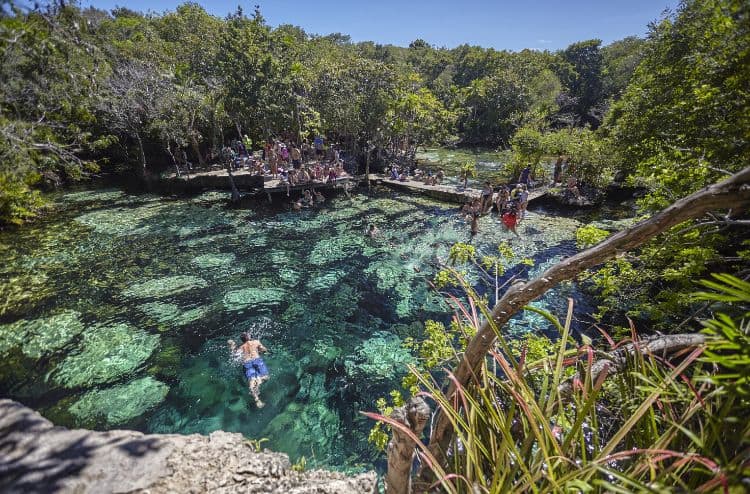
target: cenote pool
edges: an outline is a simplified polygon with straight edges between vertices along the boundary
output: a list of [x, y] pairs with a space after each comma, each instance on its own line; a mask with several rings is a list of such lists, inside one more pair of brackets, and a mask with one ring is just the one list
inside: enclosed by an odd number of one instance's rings
[[[420, 336], [424, 318], [448, 320], [447, 306], [426, 285], [454, 242], [468, 240], [468, 227], [455, 206], [383, 190], [329, 200], [322, 208], [297, 213], [260, 204], [257, 210], [226, 208], [226, 193], [208, 193], [192, 198], [167, 198], [108, 189], [66, 193], [57, 197], [55, 215], [17, 232], [0, 233], [0, 283], [0, 395], [17, 399], [61, 425], [102, 429], [128, 428], [157, 433], [208, 433], [219, 429], [270, 440], [263, 445], [315, 464], [338, 468], [372, 468], [382, 457], [365, 442], [371, 423], [356, 412], [374, 409], [374, 400], [397, 385], [412, 356], [400, 347], [401, 339]], [[499, 240], [509, 240], [519, 256], [536, 260], [530, 276], [576, 250], [573, 238], [582, 220], [531, 210], [517, 240], [500, 228], [495, 217], [482, 218], [476, 244], [482, 252], [493, 253]], [[247, 330], [272, 350], [266, 361], [273, 377], [262, 387], [263, 410], [254, 408], [239, 368], [230, 362], [225, 341]], [[562, 314], [568, 295], [578, 299], [580, 315], [592, 309], [572, 284], [557, 289], [536, 303]], [[508, 330], [516, 336], [548, 326], [533, 313], [514, 318]], [[368, 223], [378, 224], [384, 238], [371, 239], [362, 235]]]

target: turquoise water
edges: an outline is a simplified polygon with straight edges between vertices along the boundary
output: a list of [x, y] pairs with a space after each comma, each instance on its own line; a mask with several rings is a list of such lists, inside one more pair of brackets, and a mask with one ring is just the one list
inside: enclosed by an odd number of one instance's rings
[[[284, 205], [273, 208], [259, 203], [254, 209], [227, 209], [225, 193], [211, 192], [192, 198], [166, 198], [108, 189], [64, 193], [57, 198], [53, 215], [18, 232], [0, 234], [1, 267], [0, 316], [0, 395], [11, 397], [35, 408], [59, 425], [102, 429], [129, 428], [158, 433], [207, 433], [220, 429], [269, 440], [264, 446], [291, 454], [293, 461], [304, 455], [309, 463], [344, 468], [371, 467], [383, 458], [365, 442], [371, 423], [356, 412], [374, 409], [374, 401], [396, 386], [412, 356], [399, 346], [404, 337], [420, 337], [424, 318], [449, 319], [446, 304], [427, 285], [454, 242], [469, 240], [469, 227], [452, 205], [384, 190], [331, 199], [320, 208], [294, 213]], [[533, 257], [537, 264], [525, 274], [531, 276], [575, 250], [573, 239], [580, 220], [531, 211], [519, 230], [521, 240], [504, 231], [493, 216], [482, 217], [476, 244], [482, 253], [495, 253], [499, 241], [509, 240], [519, 257]], [[238, 366], [230, 361], [225, 341], [247, 330], [272, 350], [266, 360], [272, 376], [260, 393], [267, 407], [256, 410]], [[581, 311], [588, 309], [574, 285], [564, 285], [536, 304], [562, 312], [568, 295], [581, 300]], [[532, 313], [513, 319], [508, 330], [515, 335], [544, 329], [547, 325]], [[375, 223], [384, 234], [373, 240], [362, 235], [368, 223]], [[520, 273], [520, 265], [509, 265], [509, 275]], [[475, 272], [468, 277], [480, 286]]]

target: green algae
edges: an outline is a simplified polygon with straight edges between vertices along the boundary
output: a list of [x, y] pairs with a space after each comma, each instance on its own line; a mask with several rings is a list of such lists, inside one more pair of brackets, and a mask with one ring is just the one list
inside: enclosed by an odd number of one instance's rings
[[274, 447], [279, 450], [288, 454], [295, 458], [302, 456], [315, 457], [320, 461], [324, 461], [334, 453], [341, 441], [341, 425], [339, 416], [322, 402], [317, 401], [305, 406], [295, 402], [289, 404], [285, 410], [277, 415], [263, 432], [264, 437], [275, 437]]
[[330, 264], [342, 261], [359, 252], [364, 245], [364, 235], [350, 232], [346, 235], [321, 239], [313, 246], [308, 257], [308, 263], [319, 266]]
[[120, 207], [92, 211], [81, 215], [75, 218], [77, 222], [92, 229], [98, 234], [121, 236], [146, 234], [152, 232], [151, 220], [168, 210], [169, 206], [165, 204], [154, 203], [134, 208]]
[[164, 400], [169, 390], [167, 385], [150, 377], [144, 377], [121, 385], [99, 390], [93, 390], [86, 393], [77, 401], [70, 406], [69, 411], [79, 421], [80, 425], [90, 427], [100, 424], [107, 426], [119, 425], [143, 414], [156, 406]]
[[51, 377], [55, 383], [67, 388], [86, 387], [98, 384], [108, 383], [131, 373], [141, 366], [149, 357], [159, 344], [159, 336], [148, 334], [125, 323], [118, 323], [109, 325], [97, 325], [85, 331], [79, 352], [72, 353], [59, 364]]
[[119, 190], [86, 190], [78, 192], [70, 192], [65, 194], [63, 198], [65, 202], [93, 202], [97, 201], [106, 202], [112, 202], [126, 198], [126, 194]]

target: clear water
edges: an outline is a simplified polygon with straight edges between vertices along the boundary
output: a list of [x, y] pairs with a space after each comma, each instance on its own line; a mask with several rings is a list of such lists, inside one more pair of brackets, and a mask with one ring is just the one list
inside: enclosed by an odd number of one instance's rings
[[[295, 213], [282, 204], [275, 208], [259, 204], [253, 209], [228, 209], [225, 193], [208, 193], [192, 198], [171, 199], [148, 195], [132, 196], [118, 190], [88, 190], [60, 195], [50, 218], [17, 232], [0, 234], [0, 358], [0, 395], [11, 397], [35, 408], [59, 425], [104, 429], [129, 428], [158, 433], [208, 433], [219, 429], [270, 440], [263, 445], [324, 466], [343, 468], [373, 467], [383, 458], [365, 442], [371, 423], [356, 412], [374, 409], [374, 400], [396, 386], [411, 356], [399, 347], [401, 339], [420, 336], [424, 318], [449, 319], [441, 298], [430, 291], [427, 283], [454, 242], [469, 240], [469, 228], [455, 206], [384, 190], [331, 199], [321, 208]], [[533, 257], [537, 264], [526, 273], [531, 276], [575, 250], [573, 239], [580, 220], [531, 211], [519, 230], [521, 240], [504, 231], [493, 216], [482, 217], [475, 245], [484, 253], [495, 253], [498, 241], [509, 240], [520, 257]], [[262, 386], [263, 410], [255, 409], [239, 367], [230, 361], [225, 341], [247, 330], [272, 350], [266, 359], [272, 378]], [[562, 313], [567, 295], [578, 298], [581, 314], [590, 309], [573, 285], [564, 285], [536, 303]], [[516, 335], [547, 328], [533, 313], [514, 318], [508, 331]], [[375, 223], [384, 235], [373, 240], [362, 235], [368, 223]], [[524, 268], [511, 265], [507, 277]]]
[[[512, 170], [508, 170], [508, 164], [511, 160], [511, 152], [507, 150], [493, 150], [480, 148], [470, 149], [425, 148], [420, 150], [416, 155], [418, 162], [423, 165], [435, 169], [442, 168], [446, 175], [446, 183], [452, 185], [464, 184], [460, 177], [460, 170], [463, 163], [470, 162], [474, 163], [476, 167], [476, 175], [468, 179], [468, 185], [472, 187], [481, 188], [485, 181], [495, 184], [511, 181], [518, 177], [511, 177]], [[547, 157], [542, 159], [535, 172], [539, 177], [543, 174], [547, 177], [551, 177], [551, 173], [554, 166], [551, 158]]]

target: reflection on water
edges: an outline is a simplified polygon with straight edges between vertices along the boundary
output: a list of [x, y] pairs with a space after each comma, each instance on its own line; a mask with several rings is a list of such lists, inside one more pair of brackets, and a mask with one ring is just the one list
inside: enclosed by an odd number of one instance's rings
[[[399, 346], [404, 337], [420, 337], [424, 318], [448, 319], [445, 303], [426, 285], [454, 242], [469, 240], [468, 228], [454, 206], [386, 191], [331, 199], [323, 208], [296, 213], [259, 205], [257, 210], [225, 208], [224, 193], [207, 193], [187, 200], [130, 195], [117, 190], [94, 190], [63, 194], [58, 200], [58, 215], [16, 233], [1, 233], [0, 300], [0, 392], [38, 409], [59, 425], [101, 428], [130, 428], [159, 433], [208, 433], [218, 429], [240, 432], [251, 438], [269, 438], [268, 447], [332, 467], [371, 466], [381, 457], [365, 443], [370, 423], [356, 412], [374, 409], [374, 400], [396, 386], [412, 357]], [[481, 252], [494, 255], [498, 241], [509, 240], [519, 256], [535, 258], [531, 276], [575, 251], [573, 238], [580, 221], [531, 211], [519, 230], [521, 240], [503, 231], [495, 217], [482, 217], [476, 244]], [[266, 360], [272, 376], [260, 392], [266, 408], [256, 410], [239, 367], [229, 359], [226, 341], [247, 330], [272, 350]], [[543, 330], [548, 324], [532, 313], [513, 319], [508, 330], [514, 335]], [[563, 311], [566, 296], [578, 296], [573, 285], [557, 289], [535, 304]], [[362, 235], [369, 223], [375, 223], [384, 235], [374, 240]], [[521, 268], [511, 267], [508, 277]]]

